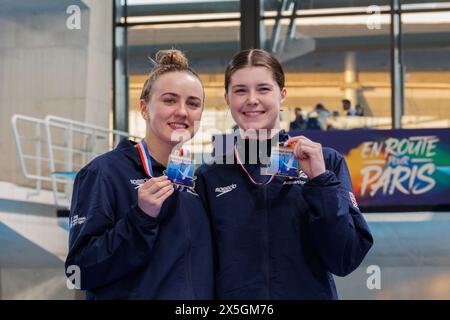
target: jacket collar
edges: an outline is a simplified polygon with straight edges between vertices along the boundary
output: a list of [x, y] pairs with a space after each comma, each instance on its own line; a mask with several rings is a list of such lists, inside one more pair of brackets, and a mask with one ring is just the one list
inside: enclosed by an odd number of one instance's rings
[[[139, 167], [144, 168], [141, 160], [139, 154], [138, 150], [136, 146], [137, 142], [126, 139], [128, 138], [123, 138], [119, 143], [116, 148], [117, 151], [122, 153], [131, 160]], [[165, 170], [166, 169], [164, 165], [163, 165], [158, 162], [150, 155], [151, 160], [152, 164], [152, 169], [156, 172], [161, 172]]]

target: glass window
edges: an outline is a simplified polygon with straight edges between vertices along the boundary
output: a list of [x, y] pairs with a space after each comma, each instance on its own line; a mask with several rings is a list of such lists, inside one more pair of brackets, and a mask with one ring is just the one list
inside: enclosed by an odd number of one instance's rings
[[434, 9], [449, 8], [450, 6], [450, 2], [447, 0], [433, 0], [429, 1], [419, 0], [401, 0], [403, 10], [408, 9], [418, 9], [422, 10], [425, 9], [431, 9], [436, 10]]
[[340, 11], [343, 12], [366, 10], [367, 7], [372, 6], [385, 6], [390, 4], [390, 0], [305, 0], [307, 1], [299, 0], [264, 0], [265, 15], [270, 15], [277, 11], [281, 3], [285, 2], [285, 9], [289, 10], [289, 7], [296, 5], [298, 10], [312, 14], [313, 13], [335, 13]]
[[[290, 122], [295, 121], [295, 108], [300, 108], [303, 116], [303, 126], [313, 126], [317, 112], [319, 125], [323, 129], [346, 129], [362, 127], [381, 128], [391, 128], [390, 39], [390, 15], [386, 13], [375, 15], [365, 13], [359, 14], [345, 14], [333, 16], [320, 16], [308, 17], [298, 13], [295, 19], [285, 18], [279, 20], [266, 18], [264, 23], [266, 36], [265, 49], [274, 52], [285, 68], [288, 94], [283, 115], [283, 124], [286, 129], [290, 129]], [[350, 100], [350, 110], [344, 110], [342, 99]], [[352, 114], [357, 111], [363, 113], [363, 117], [346, 117], [347, 113]], [[325, 108], [325, 113], [322, 108], [320, 104]]]
[[450, 6], [449, 11], [410, 13], [402, 13], [403, 33], [404, 83], [404, 115], [403, 119], [404, 127], [449, 127], [450, 121], [450, 34]]

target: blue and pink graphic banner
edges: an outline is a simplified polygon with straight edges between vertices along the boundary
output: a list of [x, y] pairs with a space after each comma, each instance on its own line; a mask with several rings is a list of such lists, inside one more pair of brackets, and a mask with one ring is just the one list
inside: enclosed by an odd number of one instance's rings
[[291, 135], [302, 134], [311, 139], [339, 151], [345, 158], [349, 168], [356, 197], [360, 206], [368, 207], [385, 206], [450, 206], [450, 129], [408, 129], [376, 130], [363, 129], [359, 130], [339, 131], [313, 131], [291, 132]]

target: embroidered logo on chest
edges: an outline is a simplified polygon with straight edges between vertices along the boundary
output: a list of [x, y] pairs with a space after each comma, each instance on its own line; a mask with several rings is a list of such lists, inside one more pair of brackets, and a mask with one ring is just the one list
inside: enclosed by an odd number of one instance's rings
[[232, 185], [221, 187], [217, 187], [215, 190], [216, 193], [219, 193], [216, 196], [216, 198], [221, 196], [237, 188], [237, 185], [235, 184], [230, 184]]

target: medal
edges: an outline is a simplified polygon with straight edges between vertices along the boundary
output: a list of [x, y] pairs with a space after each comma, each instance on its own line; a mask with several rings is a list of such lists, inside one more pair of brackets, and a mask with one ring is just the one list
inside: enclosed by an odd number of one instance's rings
[[[256, 182], [244, 166], [240, 159], [236, 144], [234, 144], [234, 152], [236, 160], [251, 182], [255, 185], [266, 185], [273, 181], [275, 176], [279, 176], [289, 180], [298, 180], [307, 181], [308, 179], [307, 175], [301, 169], [297, 159], [294, 154], [294, 145], [285, 141], [281, 142], [280, 141], [278, 146], [274, 146], [271, 151], [270, 163], [264, 170], [263, 175], [270, 175], [269, 179], [265, 182], [261, 183]], [[288, 140], [291, 137], [287, 136]]]
[[273, 174], [277, 176], [288, 178], [300, 178], [300, 170], [297, 158], [295, 157], [294, 152], [293, 146], [288, 144], [285, 142], [280, 142], [279, 146], [273, 148], [271, 154], [270, 164], [267, 170], [268, 173]]
[[[195, 177], [193, 176], [194, 170], [194, 163], [190, 156], [189, 151], [184, 151], [181, 148], [170, 155], [167, 168], [163, 173], [163, 174], [168, 176], [169, 179], [174, 185], [175, 190], [184, 191], [185, 187], [190, 188], [194, 188], [195, 184], [194, 183]], [[137, 146], [140, 158], [144, 167], [144, 170], [149, 177], [153, 178], [152, 164], [150, 154], [144, 140], [141, 140]]]
[[164, 173], [168, 176], [169, 180], [176, 185], [182, 188], [186, 187], [189, 188], [195, 188], [195, 182], [194, 169], [195, 165], [190, 152], [182, 148], [171, 153], [168, 163], [167, 168]]

